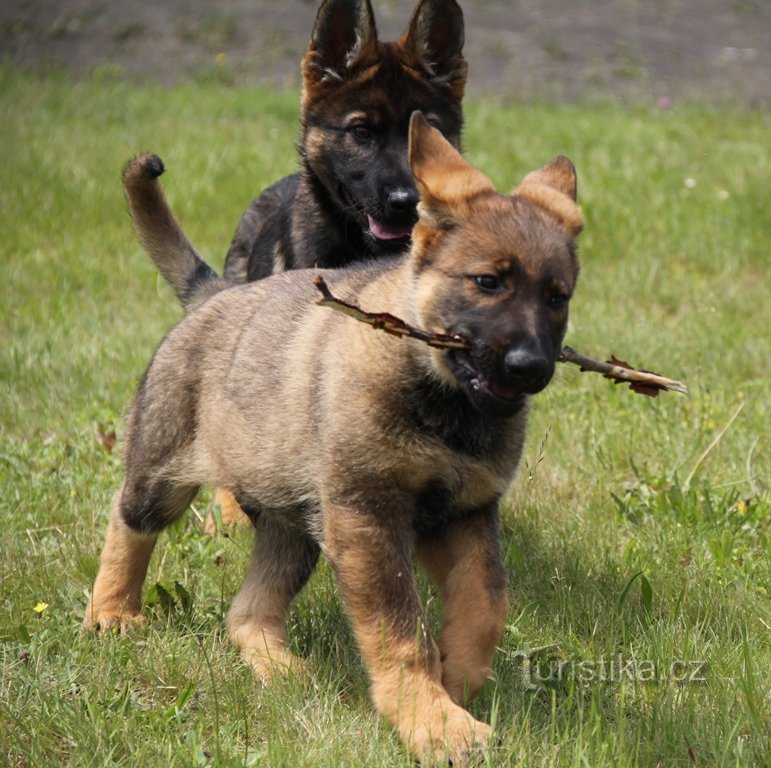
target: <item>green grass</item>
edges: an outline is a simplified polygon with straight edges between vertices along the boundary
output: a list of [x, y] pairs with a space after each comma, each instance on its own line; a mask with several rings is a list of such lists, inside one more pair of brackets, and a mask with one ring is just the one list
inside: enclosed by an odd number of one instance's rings
[[[604, 106], [512, 107], [470, 102], [465, 139], [468, 156], [504, 190], [560, 151], [575, 160], [587, 225], [581, 240], [583, 268], [567, 342], [590, 355], [615, 354], [688, 382], [692, 395], [645, 398], [563, 365], [555, 383], [537, 399], [522, 470], [504, 509], [503, 536], [513, 604], [491, 682], [472, 708], [477, 717], [494, 720], [501, 742], [489, 765], [586, 766], [769, 765], [771, 591], [768, 482], [769, 414], [769, 116], [692, 104], [665, 111]], [[291, 614], [292, 643], [309, 660], [312, 676], [259, 687], [226, 641], [222, 619], [246, 566], [249, 533], [206, 537], [198, 524], [210, 497], [160, 540], [148, 580], [147, 627], [129, 638], [80, 635], [79, 624], [97, 564], [110, 501], [121, 476], [119, 452], [107, 453], [94, 431], [121, 431], [130, 396], [157, 342], [181, 313], [136, 242], [122, 199], [119, 171], [131, 154], [153, 149], [167, 162], [166, 190], [190, 237], [219, 268], [238, 217], [255, 193], [294, 168], [298, 97], [208, 83], [175, 88], [133, 87], [105, 79], [78, 83], [54, 77], [41, 81], [0, 69], [0, 272], [3, 288], [0, 310], [0, 619], [0, 763], [11, 766], [92, 765], [411, 766], [412, 762], [369, 705], [366, 679], [328, 567], [323, 562]]]

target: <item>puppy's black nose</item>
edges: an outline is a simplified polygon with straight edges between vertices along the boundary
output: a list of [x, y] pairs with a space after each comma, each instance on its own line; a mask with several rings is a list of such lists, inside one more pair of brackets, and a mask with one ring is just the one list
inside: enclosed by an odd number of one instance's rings
[[389, 210], [395, 213], [407, 213], [414, 210], [419, 200], [417, 189], [406, 187], [398, 187], [389, 191], [386, 200]]
[[515, 347], [506, 352], [503, 363], [504, 371], [508, 382], [523, 393], [534, 394], [544, 388], [548, 384], [553, 374], [555, 364], [542, 354], [520, 347]]

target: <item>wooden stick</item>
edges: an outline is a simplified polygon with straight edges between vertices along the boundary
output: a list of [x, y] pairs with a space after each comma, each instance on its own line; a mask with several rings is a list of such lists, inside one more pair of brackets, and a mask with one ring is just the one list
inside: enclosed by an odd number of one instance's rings
[[[356, 305], [334, 297], [321, 275], [315, 275], [314, 283], [322, 295], [317, 304], [332, 308], [372, 327], [401, 338], [407, 337], [416, 339], [436, 348], [467, 350], [471, 348], [471, 342], [456, 334], [434, 333], [419, 329], [388, 313], [378, 313], [366, 312]], [[688, 394], [687, 386], [681, 382], [673, 380], [650, 371], [636, 369], [613, 355], [611, 361], [601, 361], [584, 355], [571, 348], [566, 346], [561, 351], [557, 361], [579, 365], [581, 371], [597, 372], [616, 383], [627, 383], [634, 392], [655, 398], [660, 391], [665, 390]]]
[[320, 275], [316, 275], [313, 280], [316, 286], [322, 294], [322, 298], [316, 303], [323, 306], [327, 306], [367, 324], [378, 330], [382, 330], [394, 336], [414, 338], [423, 342], [433, 347], [447, 349], [468, 349], [471, 345], [460, 336], [440, 333], [432, 333], [419, 329], [388, 313], [376, 313], [366, 312], [356, 305], [339, 299], [332, 294], [324, 280]]
[[580, 366], [581, 371], [597, 372], [617, 383], [628, 383], [633, 391], [650, 396], [656, 397], [659, 391], [665, 390], [688, 394], [687, 386], [683, 383], [660, 375], [650, 371], [635, 369], [627, 363], [614, 357], [609, 361], [600, 361], [583, 355], [570, 347], [565, 346], [562, 350], [558, 359], [561, 362], [569, 362]]

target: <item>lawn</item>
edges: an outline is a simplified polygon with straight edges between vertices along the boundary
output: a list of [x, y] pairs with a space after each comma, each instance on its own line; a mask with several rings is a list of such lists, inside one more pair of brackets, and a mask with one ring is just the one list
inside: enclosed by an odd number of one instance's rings
[[[764, 113], [680, 103], [668, 110], [612, 105], [512, 106], [470, 101], [465, 134], [466, 155], [502, 189], [512, 188], [526, 172], [563, 152], [576, 163], [587, 228], [580, 238], [583, 267], [566, 342], [590, 355], [615, 355], [687, 382], [691, 393], [649, 399], [567, 365], [536, 402], [523, 465], [503, 508], [503, 537], [512, 606], [491, 681], [472, 707], [475, 716], [494, 721], [499, 742], [486, 758], [490, 766], [754, 766], [771, 763], [771, 544], [769, 498], [770, 413], [769, 188], [771, 119]], [[55, 76], [41, 81], [0, 68], [0, 273], [4, 291], [0, 311], [0, 552], [0, 763], [11, 766], [83, 765], [138, 766], [412, 766], [394, 735], [372, 712], [365, 675], [328, 566], [323, 562], [294, 607], [289, 628], [295, 650], [308, 659], [311, 674], [260, 687], [227, 642], [222, 619], [244, 571], [251, 541], [248, 529], [205, 536], [200, 525], [212, 497], [203, 493], [188, 516], [160, 539], [147, 579], [145, 627], [129, 637], [81, 635], [79, 625], [97, 565], [110, 503], [121, 477], [120, 444], [132, 392], [160, 338], [182, 313], [136, 241], [123, 201], [119, 170], [138, 151], [155, 150], [166, 162], [165, 188], [190, 237], [219, 269], [239, 215], [257, 192], [294, 168], [298, 96], [207, 82], [176, 87], [130, 86], [105, 77], [77, 83]], [[437, 601], [423, 585], [434, 615]]]

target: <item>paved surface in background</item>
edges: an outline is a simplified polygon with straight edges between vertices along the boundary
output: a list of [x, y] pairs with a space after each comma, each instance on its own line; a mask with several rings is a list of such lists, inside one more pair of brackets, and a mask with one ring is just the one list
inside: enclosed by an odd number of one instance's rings
[[[771, 103], [771, 0], [461, 0], [466, 20], [466, 53], [471, 68], [468, 95], [498, 94], [505, 101], [537, 100], [562, 101], [612, 97], [634, 102], [666, 104], [668, 99], [698, 98], [721, 104], [733, 102], [767, 109]], [[79, 74], [97, 70], [114, 77], [172, 83], [182, 79], [220, 78], [222, 82], [257, 83], [285, 87], [299, 84], [298, 63], [307, 44], [318, 4], [313, 0], [23, 0], [1, 0], [0, 5], [0, 56], [15, 66], [41, 71], [62, 67]], [[405, 29], [417, 0], [372, 0], [382, 39], [394, 39]]]

